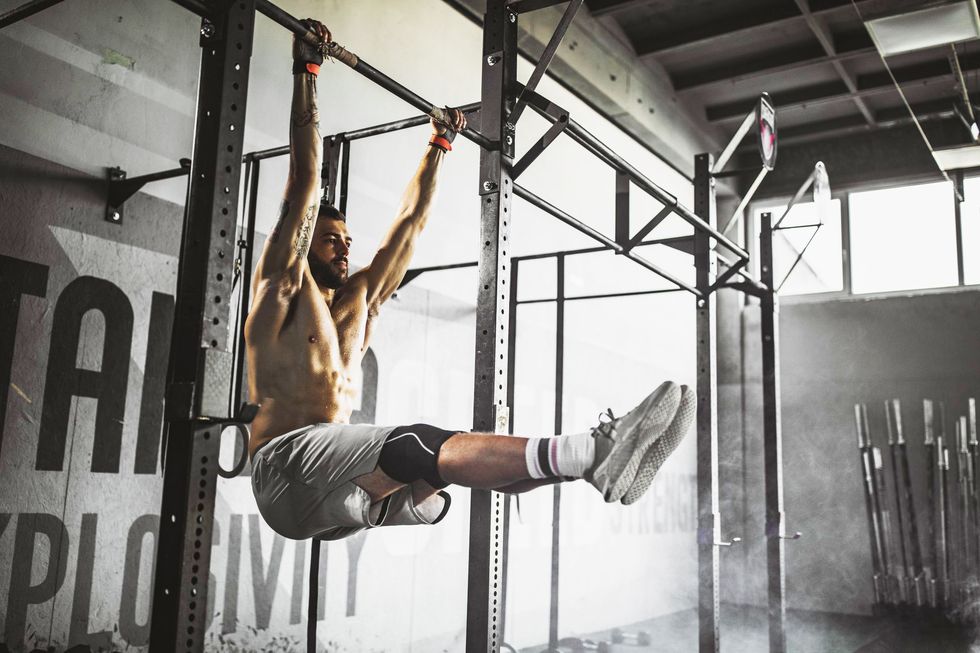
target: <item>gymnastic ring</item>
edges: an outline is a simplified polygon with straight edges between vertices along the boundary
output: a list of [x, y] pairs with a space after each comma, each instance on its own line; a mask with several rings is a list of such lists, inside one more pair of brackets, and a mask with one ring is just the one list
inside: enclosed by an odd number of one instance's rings
[[242, 440], [243, 450], [241, 458], [231, 470], [224, 470], [219, 462], [217, 466], [217, 470], [219, 475], [224, 478], [229, 479], [236, 477], [241, 474], [248, 460], [248, 451], [249, 433], [245, 424], [237, 422], [227, 422], [222, 425], [222, 432], [229, 426], [236, 428]]

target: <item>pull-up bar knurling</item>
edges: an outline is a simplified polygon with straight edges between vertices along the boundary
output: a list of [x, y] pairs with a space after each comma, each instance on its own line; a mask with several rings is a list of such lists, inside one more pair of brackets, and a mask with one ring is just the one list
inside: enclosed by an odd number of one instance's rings
[[[324, 48], [325, 54], [346, 65], [424, 113], [441, 122], [448, 122], [445, 110], [428, 101], [373, 67], [355, 54], [336, 43], [330, 43]], [[315, 34], [303, 23], [268, 0], [256, 0], [256, 7], [258, 11], [295, 34], [312, 45], [319, 47], [323, 46]], [[496, 149], [491, 141], [468, 126], [459, 133], [475, 143], [487, 149]]]

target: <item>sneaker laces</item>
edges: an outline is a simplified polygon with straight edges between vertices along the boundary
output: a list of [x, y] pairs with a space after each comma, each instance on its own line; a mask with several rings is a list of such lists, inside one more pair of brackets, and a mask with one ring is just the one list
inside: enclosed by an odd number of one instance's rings
[[[596, 437], [597, 433], [607, 438], [611, 438], [614, 425], [617, 419], [610, 408], [607, 408], [604, 413], [599, 413], [598, 419], [599, 423], [592, 431], [592, 436]], [[604, 421], [604, 417], [608, 418], [608, 420]]]

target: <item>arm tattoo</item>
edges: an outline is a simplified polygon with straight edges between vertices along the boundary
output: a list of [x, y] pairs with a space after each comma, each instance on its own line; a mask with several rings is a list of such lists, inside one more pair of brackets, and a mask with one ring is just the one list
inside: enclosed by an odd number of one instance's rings
[[312, 123], [319, 132], [319, 116], [318, 107], [316, 99], [316, 84], [314, 75], [307, 75], [308, 97], [307, 107], [297, 110], [292, 117], [294, 127], [305, 127]]
[[303, 258], [307, 255], [316, 218], [317, 205], [313, 204], [308, 207], [303, 217], [296, 239], [294, 250], [299, 257]]
[[283, 222], [289, 211], [290, 206], [288, 200], [282, 200], [280, 208], [279, 217], [270, 236], [270, 241], [274, 243], [278, 242]]

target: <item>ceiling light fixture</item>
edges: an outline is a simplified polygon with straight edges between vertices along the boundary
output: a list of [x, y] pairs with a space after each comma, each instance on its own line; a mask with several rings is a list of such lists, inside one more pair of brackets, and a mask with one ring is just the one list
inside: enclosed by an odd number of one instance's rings
[[945, 171], [980, 167], [980, 145], [968, 145], [959, 147], [933, 150], [932, 154], [938, 166]]
[[980, 16], [973, 0], [961, 0], [898, 14], [881, 16], [866, 20], [865, 25], [875, 44], [882, 56], [891, 56], [902, 53], [980, 38]]

